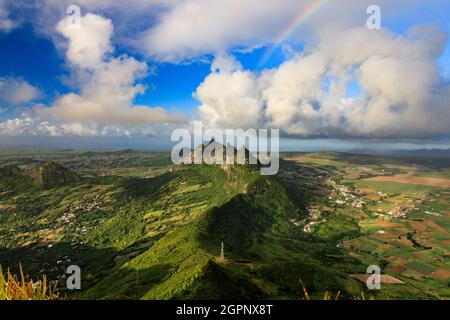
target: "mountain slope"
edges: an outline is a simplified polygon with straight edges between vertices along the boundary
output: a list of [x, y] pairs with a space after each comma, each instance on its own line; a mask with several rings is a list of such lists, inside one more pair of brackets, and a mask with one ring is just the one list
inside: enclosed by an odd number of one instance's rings
[[[308, 251], [308, 243], [299, 241], [301, 230], [288, 221], [300, 215], [283, 186], [273, 178], [260, 176], [256, 166], [232, 166], [225, 170], [217, 166], [194, 165], [185, 167], [176, 173], [180, 175], [151, 196], [157, 204], [162, 198], [168, 206], [164, 207], [165, 221], [171, 221], [172, 225], [161, 230], [162, 225], [158, 224], [159, 232], [155, 232], [154, 226], [147, 224], [153, 220], [147, 220], [145, 228], [150, 229], [151, 237], [141, 241], [147, 242], [148, 248], [121, 264], [116, 264], [107, 277], [77, 297], [113, 299], [120, 298], [143, 299], [248, 299], [283, 296], [297, 299], [301, 294], [299, 282], [301, 277], [308, 285], [314, 283], [317, 293], [332, 289], [353, 288], [356, 293], [361, 288], [354, 280], [335, 270], [331, 271], [316, 257], [331, 249], [326, 244], [322, 251]], [[225, 262], [219, 258], [221, 241], [225, 246]], [[151, 216], [156, 211], [150, 211], [140, 216]], [[350, 263], [345, 257], [333, 259]], [[152, 210], [161, 208], [156, 204]], [[172, 211], [174, 206], [179, 209]]]

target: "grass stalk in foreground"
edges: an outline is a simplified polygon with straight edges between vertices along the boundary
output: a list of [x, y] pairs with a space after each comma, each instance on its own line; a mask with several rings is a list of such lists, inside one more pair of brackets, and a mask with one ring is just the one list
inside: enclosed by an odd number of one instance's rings
[[57, 292], [56, 287], [48, 287], [46, 276], [44, 275], [41, 280], [34, 281], [29, 279], [28, 276], [24, 276], [22, 267], [20, 264], [20, 276], [12, 275], [9, 270], [6, 273], [6, 277], [3, 273], [1, 266], [0, 267], [0, 300], [55, 300], [59, 298], [59, 294]]

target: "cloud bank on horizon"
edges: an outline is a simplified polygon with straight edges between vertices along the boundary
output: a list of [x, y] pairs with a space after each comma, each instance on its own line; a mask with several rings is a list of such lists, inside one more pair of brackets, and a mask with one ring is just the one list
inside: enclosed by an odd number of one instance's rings
[[[0, 0], [0, 33], [11, 32], [23, 23], [14, 12], [28, 12], [30, 21], [39, 34], [52, 40], [65, 60], [74, 89], [58, 96], [49, 103], [43, 104], [38, 100], [42, 95], [39, 84], [30, 84], [25, 78], [0, 75], [0, 108], [5, 104], [16, 108], [18, 115], [0, 121], [0, 135], [87, 136], [125, 136], [162, 134], [171, 128], [184, 125], [185, 119], [158, 106], [136, 105], [136, 96], [145, 94], [147, 88], [143, 81], [151, 72], [148, 63], [166, 63], [177, 64], [201, 60], [211, 56], [211, 71], [193, 93], [199, 104], [196, 116], [209, 126], [217, 128], [280, 128], [285, 135], [298, 137], [363, 138], [430, 138], [450, 135], [450, 83], [442, 75], [438, 61], [449, 42], [448, 31], [439, 23], [430, 24], [410, 23], [407, 33], [386, 29], [369, 31], [365, 26], [369, 1], [283, 0], [206, 0], [131, 0], [126, 2], [97, 0], [61, 1], [54, 0], [38, 1], [32, 6], [21, 0], [11, 5]], [[245, 69], [235, 55], [236, 51], [250, 53], [257, 48], [267, 47], [266, 59], [275, 46], [283, 43], [289, 50], [283, 62], [273, 68]], [[415, 13], [424, 5], [435, 6], [437, 13], [445, 1], [431, 0], [393, 1], [379, 0], [378, 5], [382, 8], [383, 18], [390, 22]], [[83, 8], [80, 28], [70, 28], [67, 23], [66, 8], [74, 2]], [[357, 83], [358, 95], [349, 95], [348, 86]], [[129, 51], [118, 53], [117, 45]]]

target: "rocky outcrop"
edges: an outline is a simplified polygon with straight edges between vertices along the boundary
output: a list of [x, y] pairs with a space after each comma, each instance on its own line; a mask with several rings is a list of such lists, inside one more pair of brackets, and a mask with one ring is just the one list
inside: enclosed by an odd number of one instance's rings
[[49, 186], [62, 185], [79, 181], [81, 177], [70, 170], [66, 168], [55, 162], [49, 161], [51, 162], [46, 162], [43, 166], [35, 170], [29, 172], [30, 176], [32, 177], [36, 184], [40, 185]]

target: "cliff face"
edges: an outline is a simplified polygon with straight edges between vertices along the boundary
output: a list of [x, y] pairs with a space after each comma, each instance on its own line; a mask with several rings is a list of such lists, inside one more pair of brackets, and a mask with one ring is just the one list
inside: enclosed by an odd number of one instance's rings
[[[202, 144], [193, 149], [191, 153], [191, 161], [193, 164], [195, 159], [202, 159], [201, 163], [205, 163], [210, 164], [215, 163], [216, 159], [216, 152], [221, 150], [223, 162], [222, 167], [225, 169], [229, 169], [230, 165], [237, 164], [255, 164], [259, 166], [261, 164], [258, 160], [245, 146], [241, 146], [239, 150], [230, 145], [226, 146], [212, 139], [206, 146]], [[228, 162], [231, 164], [227, 164], [227, 157], [231, 157]], [[227, 149], [229, 149], [229, 154], [227, 154]]]
[[54, 162], [46, 162], [43, 166], [36, 170], [31, 171], [29, 174], [33, 179], [36, 184], [46, 186], [50, 186], [61, 185], [78, 181], [82, 178], [68, 169]]
[[0, 168], [0, 183], [9, 185], [23, 188], [27, 188], [35, 186], [58, 186], [80, 181], [81, 177], [75, 173], [55, 162], [46, 162], [41, 167], [35, 168], [20, 168], [16, 166], [6, 166]]

